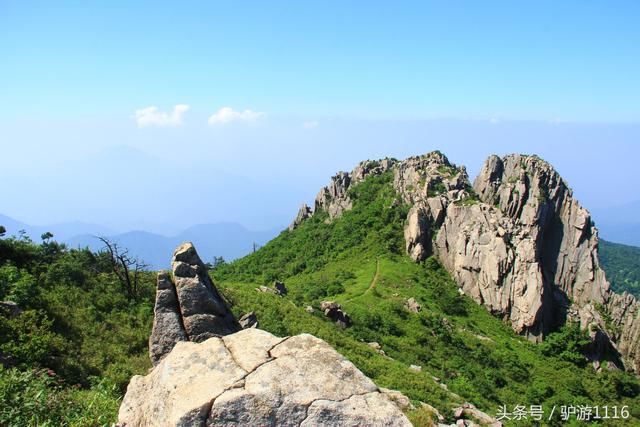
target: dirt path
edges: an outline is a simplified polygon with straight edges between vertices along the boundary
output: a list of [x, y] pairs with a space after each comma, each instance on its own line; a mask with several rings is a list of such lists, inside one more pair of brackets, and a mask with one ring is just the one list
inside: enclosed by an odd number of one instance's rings
[[379, 259], [376, 259], [376, 271], [370, 285], [367, 289], [362, 295], [363, 295], [371, 291], [375, 286], [378, 280], [380, 269], [380, 263]]
[[363, 296], [369, 292], [373, 289], [374, 289], [378, 280], [380, 269], [380, 263], [379, 259], [376, 259], [376, 270], [371, 282], [369, 286], [362, 294], [355, 296], [351, 298], [344, 302], [350, 302], [355, 299]]

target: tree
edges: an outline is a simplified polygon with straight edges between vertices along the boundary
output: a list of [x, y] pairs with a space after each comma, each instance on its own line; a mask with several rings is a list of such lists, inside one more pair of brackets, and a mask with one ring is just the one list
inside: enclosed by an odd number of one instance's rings
[[48, 243], [48, 239], [49, 240], [55, 236], [50, 232], [47, 231], [41, 235], [41, 239], [44, 243]]
[[102, 249], [108, 256], [112, 271], [118, 279], [120, 283], [130, 299], [137, 300], [139, 295], [140, 273], [144, 271], [148, 266], [142, 261], [136, 257], [130, 255], [128, 249], [121, 248], [117, 243], [112, 241], [105, 237], [97, 237], [106, 246]]
[[209, 272], [217, 268], [222, 265], [226, 264], [226, 262], [222, 256], [214, 256], [212, 262], [209, 262], [205, 263], [205, 266]]
[[22, 229], [18, 231], [19, 239], [20, 241], [28, 243], [31, 243], [32, 241], [28, 234], [27, 234], [26, 230]]
[[0, 225], [0, 237], [3, 237], [6, 233], [6, 229], [5, 227]]

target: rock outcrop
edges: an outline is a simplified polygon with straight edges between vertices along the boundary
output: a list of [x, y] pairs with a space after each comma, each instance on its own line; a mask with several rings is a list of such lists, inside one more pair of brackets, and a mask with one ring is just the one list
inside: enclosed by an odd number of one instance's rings
[[611, 293], [606, 309], [611, 320], [607, 330], [612, 336], [617, 348], [627, 361], [626, 367], [633, 370], [640, 375], [640, 303], [631, 295], [625, 292], [623, 295]]
[[311, 208], [306, 204], [302, 204], [294, 221], [289, 225], [288, 230], [292, 231], [300, 225], [305, 220], [312, 216], [313, 212]]
[[332, 177], [329, 185], [321, 189], [315, 200], [315, 207], [314, 212], [321, 210], [327, 212], [331, 220], [340, 216], [343, 212], [352, 208], [352, 201], [348, 194], [348, 189], [370, 176], [379, 175], [389, 170], [397, 161], [393, 159], [384, 159], [379, 161], [366, 161], [359, 164], [351, 173], [341, 172]]
[[200, 343], [182, 341], [146, 376], [136, 376], [132, 379], [119, 411], [119, 424], [129, 427], [148, 426], [293, 426], [340, 425], [400, 426], [411, 425], [399, 408], [368, 378], [353, 365], [323, 341], [308, 334], [285, 338], [279, 338], [258, 329], [247, 329], [230, 335], [210, 338]]
[[274, 283], [274, 288], [277, 294], [281, 295], [282, 296], [286, 295], [288, 292], [288, 291], [285, 284], [283, 282], [279, 281], [276, 280]]
[[239, 322], [240, 326], [244, 329], [252, 328], [256, 328], [260, 325], [259, 324], [256, 314], [252, 311], [240, 317]]
[[596, 363], [600, 360], [618, 361], [619, 354], [624, 358], [626, 367], [640, 373], [640, 305], [634, 298], [628, 295], [616, 295], [611, 291], [598, 259], [598, 233], [589, 214], [573, 196], [571, 189], [550, 164], [536, 156], [510, 155], [504, 157], [490, 156], [472, 186], [464, 167], [453, 166], [440, 151], [399, 161], [386, 159], [379, 162], [367, 161], [360, 164], [350, 173], [341, 173], [332, 178], [330, 185], [322, 189], [316, 199], [314, 214], [324, 210], [332, 221], [353, 206], [348, 190], [369, 176], [390, 171], [394, 174], [394, 188], [401, 200], [409, 206], [404, 235], [407, 254], [418, 263], [433, 254], [452, 275], [462, 291], [496, 315], [511, 323], [515, 331], [537, 341], [569, 320], [579, 322], [595, 340], [588, 356]]
[[155, 366], [163, 357], [170, 352], [177, 342], [184, 341], [201, 342], [211, 337], [226, 335], [239, 331], [241, 327], [234, 317], [208, 275], [207, 270], [191, 243], [185, 243], [177, 248], [172, 259], [173, 278], [166, 272], [158, 273], [154, 321], [149, 344], [150, 358]]
[[347, 313], [343, 311], [341, 305], [333, 301], [322, 301], [320, 307], [323, 312], [325, 316], [332, 320], [339, 326], [343, 328], [348, 328], [351, 324], [351, 318]]

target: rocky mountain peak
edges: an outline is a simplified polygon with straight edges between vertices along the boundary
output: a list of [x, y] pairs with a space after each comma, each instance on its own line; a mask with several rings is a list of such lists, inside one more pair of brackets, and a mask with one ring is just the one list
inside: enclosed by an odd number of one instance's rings
[[[635, 298], [613, 294], [598, 260], [598, 233], [587, 210], [578, 203], [568, 185], [549, 163], [534, 155], [513, 154], [502, 157], [492, 155], [487, 159], [472, 186], [465, 168], [454, 165], [439, 151], [401, 161], [363, 162], [350, 173], [340, 173], [317, 195], [315, 212], [323, 210], [329, 214], [329, 220], [333, 220], [352, 207], [347, 190], [369, 176], [392, 170], [394, 174], [393, 186], [400, 199], [409, 206], [404, 233], [407, 254], [418, 263], [434, 254], [456, 281], [462, 291], [496, 315], [510, 322], [515, 331], [537, 342], [568, 321], [577, 321], [597, 339], [591, 356], [595, 361], [605, 358], [619, 362], [619, 356], [626, 360], [626, 366], [639, 372], [640, 346], [639, 308]], [[609, 318], [616, 326], [608, 325], [603, 318]]]
[[322, 188], [316, 197], [314, 212], [319, 210], [326, 211], [331, 219], [339, 217], [344, 211], [352, 208], [352, 201], [347, 194], [350, 187], [364, 180], [370, 176], [379, 175], [391, 169], [397, 162], [395, 159], [386, 158], [378, 161], [373, 161], [369, 160], [359, 163], [350, 173], [344, 172], [340, 172], [333, 176], [328, 186]]

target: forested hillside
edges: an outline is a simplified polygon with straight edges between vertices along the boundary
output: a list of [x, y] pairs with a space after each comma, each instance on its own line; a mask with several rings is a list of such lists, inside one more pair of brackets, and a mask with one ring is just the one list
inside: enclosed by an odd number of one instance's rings
[[154, 273], [139, 272], [136, 285], [133, 271], [130, 276], [132, 287], [128, 286], [117, 266], [115, 271], [109, 252], [93, 253], [87, 250], [69, 250], [46, 236], [42, 244], [35, 244], [27, 239], [0, 239], [0, 301], [5, 301], [0, 308], [0, 426], [61, 426], [65, 425], [84, 426], [109, 425], [114, 421], [120, 399], [131, 376], [136, 373], [143, 373], [150, 365], [147, 354], [147, 340], [153, 314]]
[[600, 239], [600, 249], [599, 254], [608, 279], [611, 284], [613, 290], [618, 293], [628, 292], [640, 298], [640, 248], [606, 241]]

